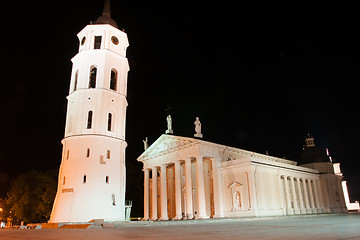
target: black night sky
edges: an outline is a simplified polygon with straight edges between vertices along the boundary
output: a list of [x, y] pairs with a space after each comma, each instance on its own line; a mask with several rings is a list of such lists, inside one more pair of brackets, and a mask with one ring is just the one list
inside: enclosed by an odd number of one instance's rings
[[[194, 121], [196, 116], [200, 117], [204, 140], [258, 152], [298, 161], [306, 133], [311, 133], [315, 138], [316, 145], [322, 149], [328, 148], [333, 158], [341, 164], [342, 171], [348, 183], [351, 201], [360, 200], [360, 161], [358, 157], [360, 126], [358, 88], [360, 76], [360, 36], [358, 32], [360, 17], [351, 11], [355, 6], [326, 8], [310, 6], [247, 6], [237, 3], [197, 7], [188, 5], [180, 6], [145, 5], [112, 0], [112, 17], [127, 33], [130, 45], [127, 52], [130, 68], [128, 78], [127, 147], [127, 198], [133, 200], [142, 190], [142, 165], [135, 160], [143, 151], [142, 139], [148, 137], [151, 144], [166, 130], [166, 108], [170, 105], [175, 135], [190, 137], [194, 134]], [[20, 173], [35, 169], [41, 170], [56, 169], [60, 166], [68, 90], [72, 65], [70, 59], [76, 55], [79, 43], [76, 34], [91, 21], [102, 14], [103, 0], [58, 1], [7, 1], [2, 3], [1, 14], [2, 29], [1, 38], [1, 56], [2, 60], [0, 105], [2, 112], [0, 119], [1, 134], [0, 163], [0, 198], [4, 196], [10, 181]], [[136, 203], [138, 209], [142, 209], [142, 196]]]

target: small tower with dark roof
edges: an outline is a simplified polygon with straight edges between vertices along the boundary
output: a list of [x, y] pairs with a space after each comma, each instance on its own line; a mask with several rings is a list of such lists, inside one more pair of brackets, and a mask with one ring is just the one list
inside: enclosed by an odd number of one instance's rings
[[326, 162], [330, 162], [328, 157], [325, 152], [318, 148], [315, 144], [315, 140], [313, 136], [309, 134], [307, 134], [307, 136], [305, 138], [305, 146], [304, 144], [303, 150], [300, 157], [299, 165], [302, 165], [311, 163]]
[[346, 208], [342, 185], [342, 175], [338, 174], [338, 171], [340, 171], [340, 164], [334, 164], [327, 155], [326, 152], [317, 147], [316, 147], [314, 138], [309, 133], [305, 138], [305, 144], [302, 152], [300, 158], [299, 165], [303, 167], [314, 169], [318, 171], [320, 175], [320, 183], [319, 187], [320, 191], [326, 191], [324, 192], [329, 198], [323, 199], [328, 202], [328, 208], [323, 210], [329, 213], [331, 212], [336, 213], [340, 213], [348, 211]]

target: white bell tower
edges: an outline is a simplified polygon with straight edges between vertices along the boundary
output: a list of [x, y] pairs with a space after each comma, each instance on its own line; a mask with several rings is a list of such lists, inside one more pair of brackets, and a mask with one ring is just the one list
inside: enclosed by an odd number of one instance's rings
[[85, 222], [95, 219], [103, 219], [107, 221], [121, 221], [125, 219], [125, 188], [126, 184], [125, 157], [125, 149], [127, 145], [125, 138], [125, 126], [127, 102], [126, 96], [127, 92], [127, 74], [129, 70], [128, 61], [126, 57], [126, 50], [129, 44], [126, 33], [118, 29], [116, 22], [110, 16], [110, 0], [105, 0], [104, 13], [92, 24], [88, 25], [77, 35], [79, 39], [79, 51], [72, 60], [73, 64], [68, 101], [65, 132], [65, 136], [62, 141], [63, 147], [62, 159], [59, 172], [58, 188], [50, 219], [50, 222]]

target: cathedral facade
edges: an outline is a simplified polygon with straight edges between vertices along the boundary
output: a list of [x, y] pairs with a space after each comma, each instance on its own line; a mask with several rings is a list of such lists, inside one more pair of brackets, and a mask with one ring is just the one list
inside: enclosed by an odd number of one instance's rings
[[143, 162], [144, 180], [144, 220], [193, 219], [245, 217], [250, 216], [277, 216], [303, 214], [336, 213], [347, 212], [342, 187], [342, 175], [334, 173], [334, 165], [326, 154], [314, 146], [314, 139], [310, 136], [306, 138], [300, 165], [295, 161], [279, 158], [205, 141], [200, 138], [181, 137], [169, 134], [163, 134], [149, 147], [141, 155], [137, 160]]

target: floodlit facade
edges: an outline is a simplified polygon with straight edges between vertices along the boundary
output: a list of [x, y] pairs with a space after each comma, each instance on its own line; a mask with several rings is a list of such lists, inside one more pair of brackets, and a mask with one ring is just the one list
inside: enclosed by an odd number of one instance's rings
[[73, 65], [69, 90], [65, 132], [65, 136], [62, 141], [63, 147], [62, 159], [59, 172], [58, 188], [51, 215], [50, 222], [85, 222], [95, 219], [103, 219], [107, 221], [122, 221], [125, 217], [125, 183], [126, 178], [125, 163], [125, 149], [127, 145], [125, 138], [125, 125], [127, 102], [127, 76], [129, 69], [128, 61], [126, 57], [126, 50], [129, 44], [126, 33], [118, 29], [116, 22], [110, 16], [110, 1], [105, 1], [104, 13], [92, 24], [88, 25], [78, 33], [79, 51], [72, 60]]
[[[274, 216], [304, 214], [333, 213], [347, 212], [346, 206], [342, 189], [342, 176], [335, 174], [333, 164], [326, 155], [316, 148], [312, 137], [307, 136], [300, 166], [293, 161], [213, 143], [197, 138], [182, 137], [168, 134], [163, 134], [139, 156], [138, 161], [143, 162], [144, 180], [144, 220], [193, 219], [245, 217], [250, 216]], [[199, 131], [194, 135], [199, 135]]]

